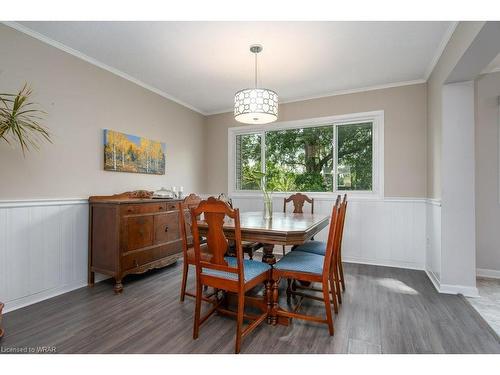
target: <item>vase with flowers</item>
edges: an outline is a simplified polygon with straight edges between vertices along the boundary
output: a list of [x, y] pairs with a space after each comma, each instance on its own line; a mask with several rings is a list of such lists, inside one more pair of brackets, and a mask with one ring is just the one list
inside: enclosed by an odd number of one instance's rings
[[267, 189], [266, 178], [266, 174], [262, 172], [258, 171], [253, 171], [250, 175], [250, 179], [258, 185], [263, 194], [264, 218], [266, 220], [272, 220], [273, 207], [272, 196], [272, 191]]

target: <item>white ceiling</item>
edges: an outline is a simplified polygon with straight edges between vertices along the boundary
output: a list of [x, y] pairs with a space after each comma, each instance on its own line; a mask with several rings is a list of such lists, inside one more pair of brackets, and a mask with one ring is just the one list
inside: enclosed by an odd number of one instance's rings
[[455, 25], [451, 22], [21, 22], [13, 26], [86, 59], [205, 114], [224, 112], [231, 109], [235, 91], [253, 85], [253, 58], [248, 49], [250, 44], [259, 43], [265, 47], [259, 57], [260, 85], [275, 90], [282, 102], [329, 95], [344, 91], [370, 88], [426, 79]]

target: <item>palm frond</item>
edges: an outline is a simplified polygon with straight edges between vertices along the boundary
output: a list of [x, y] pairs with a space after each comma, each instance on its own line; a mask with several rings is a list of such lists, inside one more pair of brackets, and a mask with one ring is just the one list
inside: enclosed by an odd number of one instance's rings
[[29, 101], [32, 91], [26, 83], [21, 90], [16, 94], [0, 94], [0, 138], [9, 144], [16, 143], [20, 146], [24, 156], [26, 151], [33, 149], [39, 150], [40, 141], [46, 141], [52, 143], [50, 131], [38, 122], [45, 120], [46, 112], [39, 108], [36, 103]]

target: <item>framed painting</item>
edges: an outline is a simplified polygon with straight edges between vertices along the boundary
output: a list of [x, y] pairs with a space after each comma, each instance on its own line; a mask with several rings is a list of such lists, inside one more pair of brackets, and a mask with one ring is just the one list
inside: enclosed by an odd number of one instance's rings
[[165, 175], [165, 143], [133, 135], [125, 134], [114, 130], [104, 129], [104, 170], [111, 171], [152, 174], [161, 175]]

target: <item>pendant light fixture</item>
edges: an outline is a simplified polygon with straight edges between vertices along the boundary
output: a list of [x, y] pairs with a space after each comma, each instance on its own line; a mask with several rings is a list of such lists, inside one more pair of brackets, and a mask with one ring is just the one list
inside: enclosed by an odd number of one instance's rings
[[257, 68], [257, 56], [263, 49], [262, 45], [250, 45], [250, 51], [255, 55], [255, 77], [254, 88], [248, 88], [236, 92], [234, 102], [234, 117], [236, 121], [249, 124], [264, 124], [276, 121], [278, 117], [278, 96], [273, 90], [262, 88], [258, 88], [258, 82], [257, 77], [258, 73]]

